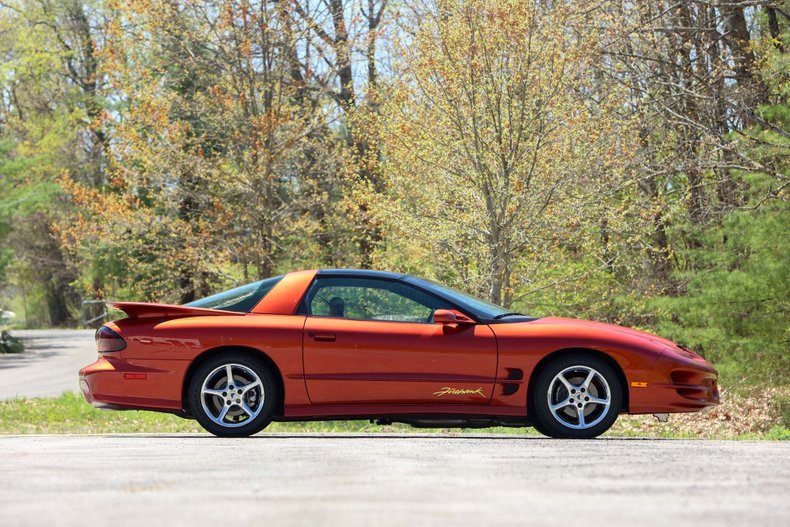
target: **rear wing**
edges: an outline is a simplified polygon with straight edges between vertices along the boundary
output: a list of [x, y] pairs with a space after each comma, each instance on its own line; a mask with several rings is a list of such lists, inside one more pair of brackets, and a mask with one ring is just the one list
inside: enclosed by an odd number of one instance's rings
[[130, 318], [182, 317], [197, 316], [225, 316], [232, 315], [244, 317], [245, 313], [213, 309], [190, 307], [186, 306], [139, 302], [119, 302], [111, 301], [105, 303], [109, 306], [124, 312]]

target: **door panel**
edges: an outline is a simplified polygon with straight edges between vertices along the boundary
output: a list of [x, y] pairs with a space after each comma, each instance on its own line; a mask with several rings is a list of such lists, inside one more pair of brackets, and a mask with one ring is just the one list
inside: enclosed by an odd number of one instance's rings
[[449, 325], [308, 316], [305, 324], [303, 356], [306, 385], [312, 404], [486, 404], [491, 398], [496, 372], [496, 340], [488, 325], [467, 325], [455, 327]]

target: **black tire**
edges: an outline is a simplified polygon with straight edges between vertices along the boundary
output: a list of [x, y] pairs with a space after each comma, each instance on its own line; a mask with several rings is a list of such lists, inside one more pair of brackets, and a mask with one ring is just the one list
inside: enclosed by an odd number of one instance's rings
[[[198, 366], [192, 377], [188, 390], [188, 402], [191, 413], [205, 430], [219, 437], [246, 437], [261, 431], [269, 424], [279, 403], [280, 394], [273, 374], [262, 361], [244, 353], [228, 352], [210, 358]], [[260, 393], [254, 387], [242, 395], [231, 395], [235, 397], [241, 397], [244, 403], [257, 414], [252, 419], [234, 400], [228, 405], [227, 416], [222, 418], [223, 425], [214, 421], [219, 415], [209, 415], [203, 404], [204, 399], [209, 410], [214, 410], [219, 414], [227, 403], [222, 397], [202, 394], [203, 383], [210, 375], [209, 384], [216, 378], [219, 384], [208, 387], [224, 393], [230, 392], [223, 385], [231, 386], [235, 389], [241, 389], [255, 380], [252, 374], [257, 375], [261, 385]], [[227, 383], [227, 376], [216, 370], [232, 365], [232, 375], [234, 384]]]
[[[596, 437], [607, 431], [615, 423], [623, 403], [623, 387], [615, 370], [604, 360], [594, 355], [582, 353], [572, 353], [558, 357], [546, 365], [537, 375], [530, 413], [535, 423], [536, 430], [553, 438], [578, 439], [587, 439]], [[565, 380], [575, 380], [570, 383], [575, 388], [579, 382], [591, 369], [601, 376], [594, 375], [589, 387], [589, 394], [594, 400], [599, 394], [603, 396], [608, 385], [609, 405], [580, 402], [579, 396], [586, 397], [581, 391], [571, 394], [561, 381], [553, 382], [561, 372], [566, 371]], [[569, 404], [561, 410], [557, 410], [557, 417], [552, 412], [550, 406], [550, 398], [554, 399], [554, 403], [574, 400], [574, 404]], [[585, 404], [581, 410], [587, 423], [595, 423], [585, 428], [572, 428], [581, 425], [577, 408], [578, 404]], [[551, 387], [552, 395], [548, 394]]]
[[[532, 426], [536, 431], [545, 436], [550, 437], [551, 437], [550, 434], [547, 429], [546, 430], [538, 420], [533, 418], [534, 420], [532, 424]], [[534, 415], [534, 411], [533, 414], [531, 415]]]

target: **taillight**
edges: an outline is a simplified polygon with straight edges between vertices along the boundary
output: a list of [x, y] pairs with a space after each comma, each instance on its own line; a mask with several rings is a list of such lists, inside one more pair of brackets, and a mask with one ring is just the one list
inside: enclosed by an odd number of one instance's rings
[[123, 338], [110, 328], [102, 325], [97, 331], [95, 335], [96, 345], [98, 353], [116, 352], [125, 349], [126, 343]]

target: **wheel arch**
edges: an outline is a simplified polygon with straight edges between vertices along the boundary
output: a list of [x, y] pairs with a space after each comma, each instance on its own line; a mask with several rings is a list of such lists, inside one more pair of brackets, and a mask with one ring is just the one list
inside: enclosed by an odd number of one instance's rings
[[274, 376], [278, 388], [280, 393], [278, 407], [275, 411], [275, 416], [282, 416], [284, 412], [284, 404], [285, 398], [283, 377], [281, 372], [274, 361], [267, 354], [260, 350], [255, 348], [242, 346], [220, 346], [202, 352], [192, 361], [187, 370], [183, 380], [181, 393], [183, 410], [188, 414], [190, 413], [188, 401], [188, 390], [194, 374], [197, 369], [202, 363], [211, 358], [224, 353], [235, 352], [239, 352], [261, 361], [268, 367]]
[[624, 371], [618, 362], [610, 355], [601, 351], [588, 348], [578, 347], [568, 348], [560, 349], [550, 353], [544, 357], [536, 364], [531, 373], [529, 378], [527, 395], [528, 407], [528, 416], [531, 412], [531, 406], [534, 399], [534, 390], [538, 375], [547, 364], [559, 357], [574, 353], [582, 353], [597, 357], [603, 360], [613, 368], [621, 384], [623, 403], [622, 412], [628, 413], [629, 409], [629, 393], [627, 380]]

